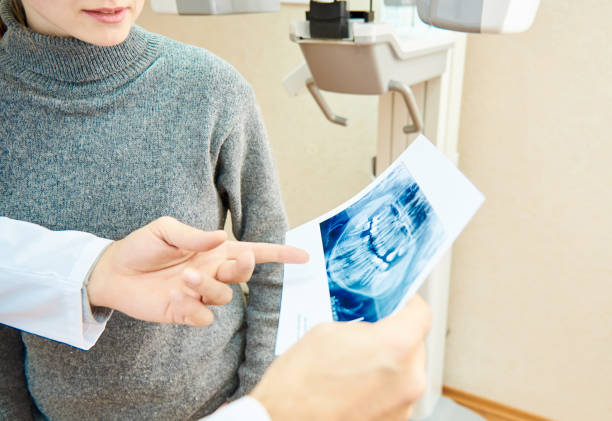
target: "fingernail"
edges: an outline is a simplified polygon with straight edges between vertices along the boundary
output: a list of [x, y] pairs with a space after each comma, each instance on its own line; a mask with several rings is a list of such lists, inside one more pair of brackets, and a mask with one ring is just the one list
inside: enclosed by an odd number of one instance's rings
[[201, 280], [200, 276], [198, 272], [192, 269], [187, 269], [184, 271], [184, 275], [187, 283], [188, 284], [192, 286], [196, 286], [200, 284]]

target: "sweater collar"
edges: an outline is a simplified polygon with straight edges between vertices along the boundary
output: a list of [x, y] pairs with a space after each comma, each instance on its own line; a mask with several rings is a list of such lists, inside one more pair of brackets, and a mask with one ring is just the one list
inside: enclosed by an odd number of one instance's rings
[[4, 49], [19, 73], [26, 72], [61, 82], [85, 83], [110, 78], [132, 78], [144, 70], [153, 60], [157, 54], [159, 39], [141, 28], [134, 26], [126, 40], [119, 45], [107, 47], [93, 45], [71, 37], [62, 37], [46, 35], [34, 32], [17, 21], [11, 12], [8, 0], [0, 0], [0, 16], [8, 29], [0, 41], [0, 49]]

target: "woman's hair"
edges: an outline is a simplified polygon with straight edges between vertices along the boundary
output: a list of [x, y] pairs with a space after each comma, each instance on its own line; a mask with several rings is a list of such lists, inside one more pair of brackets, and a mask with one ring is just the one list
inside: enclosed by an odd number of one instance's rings
[[[21, 2], [21, 0], [9, 0], [10, 8], [11, 12], [15, 17], [17, 21], [27, 26], [25, 11]], [[0, 17], [0, 39], [6, 31], [6, 26]]]

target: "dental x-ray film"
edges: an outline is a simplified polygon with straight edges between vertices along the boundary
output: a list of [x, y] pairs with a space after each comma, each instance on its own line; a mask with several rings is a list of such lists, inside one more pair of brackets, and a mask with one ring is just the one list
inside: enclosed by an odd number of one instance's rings
[[286, 265], [276, 350], [279, 355], [297, 341], [312, 327], [326, 321], [363, 321], [374, 322], [391, 314], [402, 306], [416, 292], [430, 272], [483, 202], [484, 197], [454, 165], [423, 136], [419, 136], [403, 154], [378, 178], [353, 198], [326, 214], [288, 232], [285, 243], [307, 250], [311, 259], [306, 265]]
[[374, 188], [356, 202], [319, 224], [323, 246], [333, 319], [337, 321], [364, 321], [374, 322], [392, 313], [443, 239], [444, 227], [425, 196], [404, 165], [398, 165]]

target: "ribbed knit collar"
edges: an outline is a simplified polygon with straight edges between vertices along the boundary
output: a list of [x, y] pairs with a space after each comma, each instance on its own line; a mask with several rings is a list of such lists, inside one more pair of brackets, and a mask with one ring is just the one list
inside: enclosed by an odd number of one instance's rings
[[153, 61], [157, 54], [159, 38], [136, 26], [133, 27], [127, 39], [117, 46], [103, 47], [89, 44], [74, 38], [45, 35], [32, 31], [18, 22], [11, 12], [8, 0], [0, 0], [0, 16], [8, 29], [0, 41], [0, 48], [5, 51], [17, 72], [24, 76], [24, 72], [61, 82], [76, 83], [93, 82], [109, 78], [120, 85], [124, 80], [134, 78], [144, 70]]

